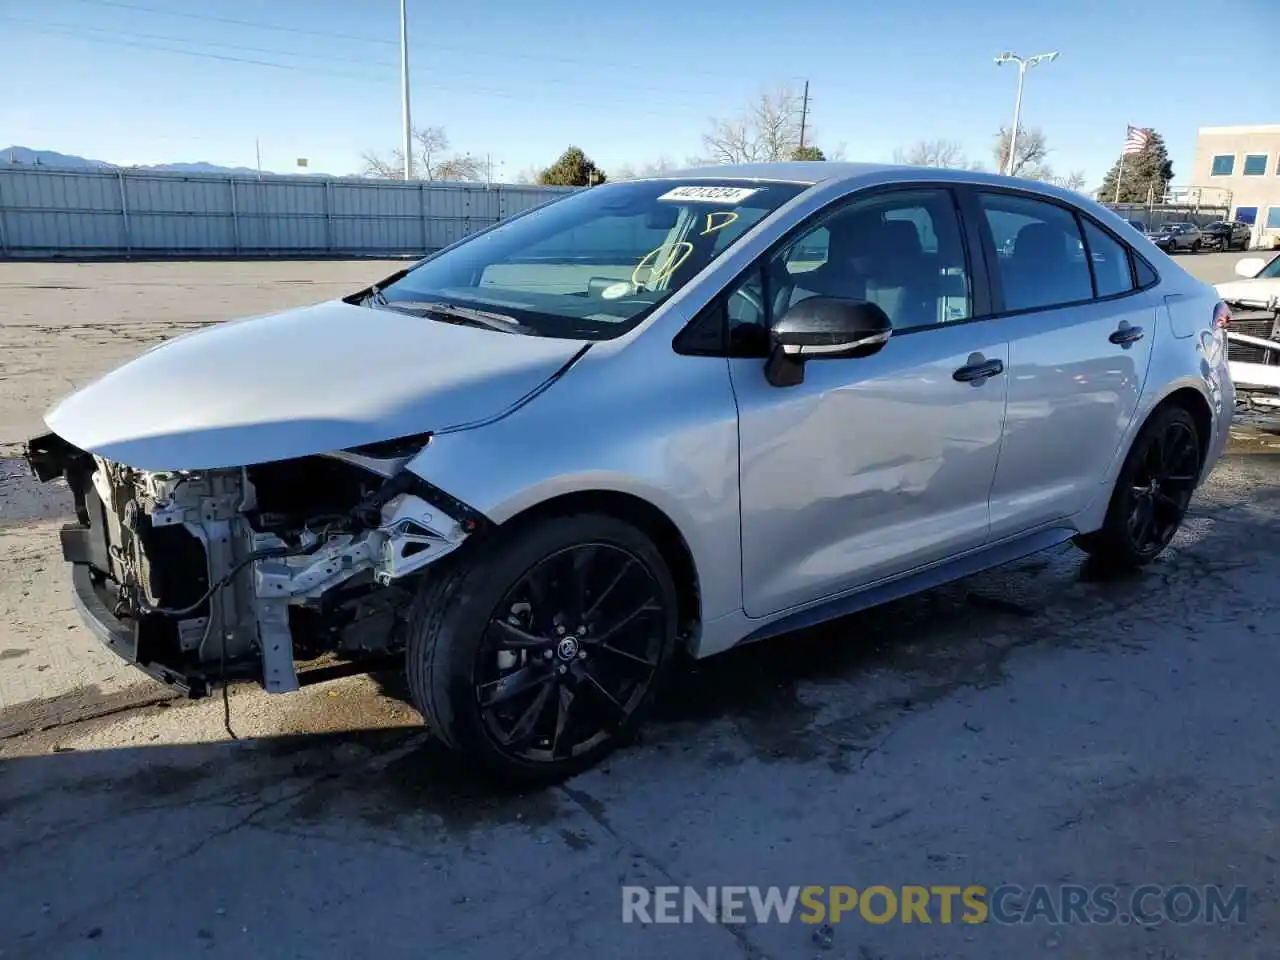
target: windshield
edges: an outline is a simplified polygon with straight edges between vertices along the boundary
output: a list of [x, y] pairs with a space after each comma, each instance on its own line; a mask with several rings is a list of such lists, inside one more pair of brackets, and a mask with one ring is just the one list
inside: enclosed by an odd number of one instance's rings
[[1256, 275], [1255, 279], [1280, 279], [1280, 255], [1277, 255]]
[[745, 181], [663, 180], [616, 183], [580, 191], [494, 229], [418, 265], [365, 301], [373, 307], [418, 311], [436, 321], [480, 324], [513, 333], [590, 340], [615, 338], [635, 326], [756, 223], [806, 188], [802, 185]]

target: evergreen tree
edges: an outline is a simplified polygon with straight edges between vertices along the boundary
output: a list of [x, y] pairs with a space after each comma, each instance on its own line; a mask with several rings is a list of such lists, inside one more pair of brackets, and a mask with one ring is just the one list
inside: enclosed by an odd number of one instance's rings
[[821, 149], [815, 146], [807, 146], [801, 147], [796, 147], [791, 156], [791, 160], [810, 161], [825, 161], [827, 158]]
[[1149, 193], [1154, 202], [1161, 203], [1166, 189], [1173, 178], [1173, 168], [1163, 138], [1152, 129], [1144, 149], [1139, 154], [1123, 155], [1107, 173], [1096, 197], [1102, 202], [1109, 203], [1117, 200], [1117, 179], [1119, 178], [1118, 202], [1147, 203]]
[[571, 145], [554, 164], [542, 171], [539, 177], [539, 183], [546, 185], [575, 186], [592, 186], [606, 182], [606, 175], [584, 153], [581, 149]]

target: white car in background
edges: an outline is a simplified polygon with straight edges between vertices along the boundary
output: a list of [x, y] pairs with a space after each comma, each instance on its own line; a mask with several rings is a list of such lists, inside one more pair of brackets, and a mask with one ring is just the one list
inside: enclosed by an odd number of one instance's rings
[[1231, 376], [1236, 386], [1238, 399], [1248, 405], [1280, 407], [1280, 255], [1270, 261], [1257, 257], [1244, 258], [1237, 262], [1235, 272], [1244, 279], [1217, 284], [1216, 291], [1232, 310], [1232, 317], [1228, 331], [1228, 354]]

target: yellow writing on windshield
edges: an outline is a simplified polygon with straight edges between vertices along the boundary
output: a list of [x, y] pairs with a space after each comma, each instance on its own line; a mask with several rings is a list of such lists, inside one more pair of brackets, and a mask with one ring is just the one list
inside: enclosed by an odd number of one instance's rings
[[[693, 251], [693, 245], [685, 240], [668, 246], [664, 244], [644, 255], [633, 269], [631, 280], [635, 287], [640, 288], [644, 286], [644, 281], [639, 274], [647, 267], [650, 271], [648, 281], [650, 285], [660, 284], [674, 273], [683, 263]], [[660, 258], [665, 250], [667, 256], [659, 263]]]
[[700, 235], [704, 236], [722, 229], [728, 226], [734, 222], [739, 218], [739, 214], [732, 211], [718, 211], [706, 214], [706, 226]]

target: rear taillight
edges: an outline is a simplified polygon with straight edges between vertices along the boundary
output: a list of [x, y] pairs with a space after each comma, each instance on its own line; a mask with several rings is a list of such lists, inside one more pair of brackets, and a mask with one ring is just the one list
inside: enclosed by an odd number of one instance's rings
[[1232, 317], [1230, 309], [1225, 302], [1220, 301], [1215, 305], [1213, 319], [1213, 325], [1215, 329], [1222, 329], [1228, 326]]

